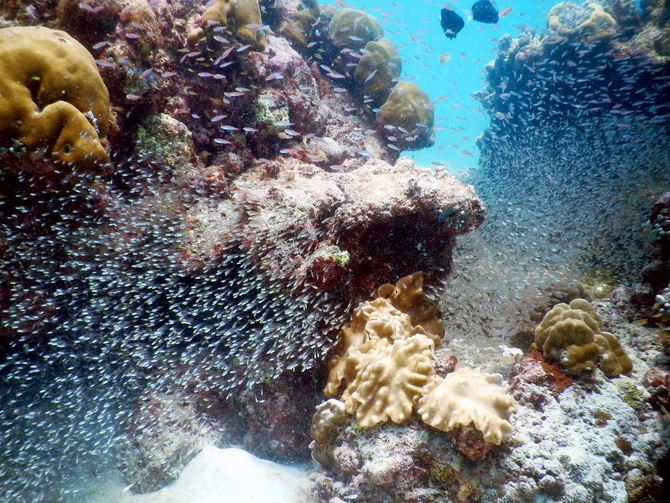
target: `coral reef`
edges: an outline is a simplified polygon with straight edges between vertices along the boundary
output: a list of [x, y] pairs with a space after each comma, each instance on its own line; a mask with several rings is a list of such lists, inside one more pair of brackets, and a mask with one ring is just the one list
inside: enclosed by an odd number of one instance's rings
[[0, 127], [0, 145], [17, 153], [23, 149], [34, 153], [44, 148], [51, 159], [83, 171], [107, 172], [109, 157], [100, 140], [117, 127], [110, 108], [108, 91], [99, 74], [94, 59], [84, 47], [66, 33], [42, 27], [16, 27], [0, 29], [0, 114], [4, 118]]
[[[621, 0], [601, 3], [617, 24], [617, 36], [539, 36], [501, 37], [498, 57], [487, 69], [487, 89], [481, 96], [492, 125], [483, 136], [480, 186], [498, 213], [480, 237], [463, 238], [481, 225], [488, 210], [472, 188], [445, 173], [421, 168], [398, 151], [429, 145], [433, 134], [431, 100], [407, 78], [391, 91], [400, 62], [374, 15], [305, 1], [216, 0], [209, 6], [193, 0], [8, 0], [0, 5], [0, 26], [45, 26], [2, 30], [0, 73], [24, 78], [15, 96], [0, 87], [0, 318], [0, 501], [63, 501], [102, 472], [123, 469], [130, 492], [147, 491], [167, 483], [205, 444], [240, 445], [266, 458], [294, 462], [307, 461], [310, 412], [317, 407], [311, 430], [318, 498], [369, 501], [621, 501], [658, 495], [668, 437], [659, 418], [667, 397], [666, 365], [653, 329], [627, 321], [629, 298], [622, 287], [593, 307], [604, 320], [593, 338], [602, 370], [613, 375], [636, 363], [625, 378], [605, 379], [602, 372], [575, 380], [535, 351], [525, 357], [505, 346], [510, 317], [526, 326], [539, 321], [550, 304], [582, 296], [583, 255], [575, 254], [571, 230], [577, 229], [589, 265], [611, 270], [617, 283], [638, 272], [643, 247], [631, 248], [619, 229], [639, 220], [637, 202], [667, 190], [667, 39], [661, 2], [644, 2], [640, 18]], [[44, 50], [23, 53], [43, 57], [43, 71], [58, 69], [56, 95], [82, 147], [69, 164], [57, 142], [30, 145], [12, 125], [17, 98], [31, 97], [30, 114], [54, 105], [38, 101], [48, 79], [33, 79], [28, 64], [2, 52], [11, 45], [32, 44], [36, 37], [5, 37], [5, 33], [30, 33], [45, 36]], [[442, 303], [447, 332], [422, 284], [443, 290], [455, 256], [461, 261]], [[446, 430], [461, 403], [464, 417], [448, 432], [430, 426], [416, 413], [449, 387], [449, 394], [426, 418]], [[511, 241], [516, 245], [504, 260], [471, 264], [464, 256], [471, 249], [482, 255]], [[62, 71], [71, 62], [88, 77], [71, 89]], [[491, 374], [513, 367], [510, 389]], [[343, 398], [319, 406], [321, 387]], [[523, 274], [507, 274], [505, 260], [519, 262]], [[349, 311], [376, 291], [379, 298], [363, 303], [346, 326]], [[664, 211], [652, 233], [665, 239]], [[455, 369], [477, 358], [482, 371]], [[76, 48], [77, 57], [56, 55], [61, 47]], [[621, 269], [606, 261], [631, 256]], [[631, 206], [616, 206], [618, 192]], [[634, 177], [620, 166], [635, 166]], [[329, 353], [331, 374], [324, 383]]]
[[535, 346], [541, 350], [548, 359], [560, 362], [561, 366], [572, 373], [591, 372], [598, 364], [606, 375], [611, 377], [632, 371], [632, 363], [617, 340], [613, 335], [603, 331], [602, 320], [590, 303], [583, 299], [575, 299], [568, 304], [560, 303], [549, 311], [535, 330]]

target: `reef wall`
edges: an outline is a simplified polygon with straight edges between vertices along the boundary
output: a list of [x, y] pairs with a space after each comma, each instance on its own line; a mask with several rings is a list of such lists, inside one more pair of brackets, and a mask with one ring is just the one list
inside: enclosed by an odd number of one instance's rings
[[451, 279], [442, 306], [447, 316], [447, 333], [465, 340], [473, 334], [495, 347], [495, 339], [512, 337], [540, 322], [525, 299], [563, 301], [585, 294], [590, 284], [636, 283], [649, 251], [650, 229], [645, 221], [652, 204], [670, 182], [667, 170], [670, 154], [668, 130], [670, 122], [670, 48], [663, 20], [663, 2], [648, 2], [640, 13], [631, 2], [606, 2], [577, 5], [564, 1], [548, 12], [548, 30], [524, 32], [517, 37], [501, 36], [496, 59], [487, 65], [486, 87], [476, 94], [490, 118], [490, 125], [479, 138], [480, 168], [470, 179], [490, 208], [490, 217], [478, 232], [461, 241], [456, 252], [456, 273]]

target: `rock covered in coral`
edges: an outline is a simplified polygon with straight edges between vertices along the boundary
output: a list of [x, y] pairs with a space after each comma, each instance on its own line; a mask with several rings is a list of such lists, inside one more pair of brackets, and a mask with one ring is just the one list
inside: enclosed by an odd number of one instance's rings
[[548, 14], [547, 26], [552, 33], [562, 36], [575, 38], [580, 37], [601, 37], [611, 35], [617, 32], [617, 23], [610, 13], [608, 13], [601, 4], [591, 2], [579, 6], [571, 2], [562, 2], [552, 7]]
[[[231, 232], [216, 222], [218, 237], [202, 242], [203, 230], [187, 238], [183, 250], [190, 256], [202, 253], [217, 257], [206, 248], [239, 241], [266, 276], [304, 291], [312, 286], [322, 291], [346, 292], [348, 298], [359, 299], [374, 284], [389, 281], [389, 269], [409, 274], [409, 268], [423, 267], [430, 278], [436, 270], [432, 263], [448, 269], [450, 244], [456, 235], [477, 228], [486, 211], [467, 186], [447, 177], [441, 179], [404, 157], [393, 166], [378, 160], [372, 160], [346, 173], [328, 173], [314, 166], [291, 159], [262, 163], [259, 170], [250, 172], [237, 180], [231, 189], [234, 193], [224, 220], [234, 224]], [[444, 207], [456, 207], [448, 218], [439, 218]], [[416, 252], [415, 240], [422, 241], [421, 251]], [[264, 175], [262, 170], [273, 170], [274, 174]], [[411, 213], [413, 221], [411, 227], [407, 218]]]
[[325, 445], [330, 441], [331, 436], [338, 426], [349, 422], [349, 417], [346, 411], [344, 403], [339, 400], [330, 398], [316, 407], [316, 411], [313, 417], [310, 429], [310, 435], [317, 444]]

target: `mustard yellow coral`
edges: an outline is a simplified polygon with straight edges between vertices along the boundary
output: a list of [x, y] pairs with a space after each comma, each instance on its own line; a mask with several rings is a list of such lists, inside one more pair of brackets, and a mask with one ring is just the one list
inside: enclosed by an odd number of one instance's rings
[[265, 36], [262, 27], [261, 13], [258, 0], [216, 0], [204, 13], [201, 20], [201, 27], [190, 32], [187, 36], [187, 43], [191, 46], [204, 36], [207, 28], [211, 25], [218, 25], [227, 26], [230, 18], [236, 33], [241, 39], [253, 45], [261, 52], [265, 50]]
[[506, 394], [508, 388], [500, 385], [500, 376], [485, 373], [478, 369], [461, 368], [451, 373], [444, 378], [435, 378], [426, 388], [418, 403], [418, 412], [427, 424], [443, 431], [450, 431], [459, 426], [466, 426], [472, 423], [481, 432], [486, 441], [498, 445], [511, 433], [512, 427], [508, 420], [517, 407], [513, 398]]
[[428, 96], [418, 85], [409, 81], [400, 81], [393, 88], [386, 101], [380, 108], [377, 118], [379, 124], [385, 134], [396, 138], [393, 143], [401, 150], [415, 150], [433, 145], [435, 137], [433, 128], [434, 122], [434, 112]]
[[72, 165], [83, 171], [102, 171], [109, 160], [105, 149], [100, 142], [116, 125], [110, 109], [108, 92], [98, 72], [95, 61], [85, 48], [65, 32], [41, 27], [16, 27], [0, 29], [0, 147], [20, 146], [31, 152], [43, 150], [51, 159]]
[[320, 10], [318, 0], [302, 0], [305, 8], [294, 13], [286, 20], [286, 24], [282, 27], [281, 31], [282, 35], [296, 43], [301, 49], [305, 49], [308, 43], [308, 36], [311, 29], [316, 23], [320, 14]]
[[337, 46], [349, 48], [353, 50], [358, 50], [364, 47], [369, 42], [375, 40], [383, 35], [383, 29], [379, 21], [373, 16], [363, 11], [347, 8], [336, 10], [329, 24], [329, 33], [334, 42]]
[[383, 37], [375, 41], [368, 42], [354, 72], [354, 78], [359, 92], [372, 98], [375, 104], [382, 104], [388, 96], [395, 80], [400, 76], [402, 68], [402, 60], [395, 46], [389, 39]]
[[560, 302], [548, 312], [535, 330], [535, 344], [544, 354], [547, 359], [558, 361], [567, 370], [575, 373], [592, 371], [598, 363], [607, 376], [613, 376], [628, 372], [632, 369], [632, 363], [617, 340], [613, 335], [603, 331], [602, 320], [590, 303], [583, 299], [574, 299], [569, 305]]

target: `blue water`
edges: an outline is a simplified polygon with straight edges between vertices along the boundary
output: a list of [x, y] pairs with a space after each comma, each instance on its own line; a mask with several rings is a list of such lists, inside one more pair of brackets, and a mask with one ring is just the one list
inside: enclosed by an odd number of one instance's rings
[[[466, 172], [477, 167], [478, 151], [475, 141], [488, 125], [488, 118], [472, 95], [485, 86], [485, 65], [495, 59], [498, 39], [506, 32], [515, 37], [524, 29], [535, 29], [538, 33], [546, 27], [546, 14], [556, 2], [552, 0], [510, 0], [493, 2], [499, 12], [508, 7], [513, 8], [495, 25], [482, 24], [469, 18], [470, 1], [433, 2], [426, 0], [417, 0], [411, 3], [392, 0], [347, 3], [351, 8], [364, 9], [379, 18], [385, 31], [385, 36], [396, 44], [403, 59], [402, 78], [414, 80], [435, 102], [436, 141], [433, 147], [420, 150], [403, 152], [422, 166], [430, 166], [436, 163], [450, 167], [455, 171]], [[439, 22], [442, 5], [450, 5], [466, 20], [471, 19], [455, 39], [445, 38]], [[451, 56], [448, 60], [440, 63], [440, 56]], [[467, 150], [471, 155], [461, 153]]]

